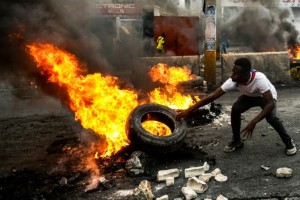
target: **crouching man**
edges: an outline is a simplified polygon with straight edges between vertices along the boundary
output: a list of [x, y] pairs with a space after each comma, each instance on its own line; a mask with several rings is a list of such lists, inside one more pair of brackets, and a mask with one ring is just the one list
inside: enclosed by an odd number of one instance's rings
[[[282, 123], [276, 115], [276, 109], [277, 93], [275, 88], [265, 75], [263, 73], [250, 69], [252, 68], [250, 60], [246, 58], [240, 58], [235, 61], [232, 69], [231, 78], [230, 78], [212, 93], [187, 109], [179, 113], [176, 118], [177, 120], [187, 117], [196, 109], [212, 102], [228, 92], [237, 89], [241, 92], [241, 95], [233, 105], [231, 111], [231, 123], [233, 136], [231, 142], [225, 147], [224, 152], [232, 152], [239, 148], [243, 147], [243, 142], [241, 139], [241, 133], [246, 138], [251, 137], [257, 123], [266, 117], [266, 120], [278, 133], [286, 147], [285, 152], [288, 155], [292, 155], [296, 154], [297, 150], [296, 146], [291, 138], [287, 133], [285, 128]], [[242, 131], [240, 131], [241, 127], [241, 114], [251, 108], [257, 106], [261, 107], [261, 111], [255, 118], [250, 121]]]

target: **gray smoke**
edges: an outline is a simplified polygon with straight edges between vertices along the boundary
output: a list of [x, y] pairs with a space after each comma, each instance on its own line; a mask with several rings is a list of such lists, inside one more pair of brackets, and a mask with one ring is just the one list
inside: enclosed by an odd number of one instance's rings
[[256, 52], [269, 51], [283, 51], [288, 48], [286, 47], [291, 48], [298, 44], [297, 38], [299, 34], [292, 23], [291, 11], [290, 8], [279, 7], [279, 1], [259, 0], [252, 0], [247, 3], [240, 11], [237, 15], [227, 21], [222, 28], [222, 32], [226, 33], [227, 37], [234, 42], [243, 45], [250, 47]]
[[[2, 81], [6, 81], [15, 87], [19, 87], [28, 82], [34, 82], [43, 87], [50, 93], [57, 93], [57, 88], [46, 85], [45, 77], [41, 76], [34, 65], [31, 57], [25, 52], [26, 46], [32, 42], [48, 42], [68, 51], [73, 54], [88, 67], [89, 73], [99, 72], [105, 75], [116, 75], [120, 70], [129, 67], [135, 66], [137, 58], [143, 54], [143, 37], [138, 38], [134, 37], [130, 31], [126, 30], [121, 31], [118, 39], [116, 35], [116, 28], [115, 17], [103, 16], [97, 11], [96, 1], [68, 0], [50, 0], [46, 1], [40, 0], [29, 0], [25, 1], [17, 0], [2, 0], [0, 3], [0, 43], [1, 47], [0, 54], [0, 77]], [[113, 49], [115, 43], [118, 43], [118, 49]]]

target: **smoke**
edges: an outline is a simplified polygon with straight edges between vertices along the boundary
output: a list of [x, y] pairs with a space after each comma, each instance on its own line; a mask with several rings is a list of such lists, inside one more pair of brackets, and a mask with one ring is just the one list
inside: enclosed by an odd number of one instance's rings
[[[23, 83], [34, 82], [46, 90], [49, 94], [57, 92], [58, 88], [47, 85], [45, 78], [41, 76], [26, 51], [26, 45], [35, 42], [48, 42], [68, 51], [73, 54], [86, 65], [90, 73], [99, 72], [105, 75], [109, 74], [113, 75], [120, 71], [120, 68], [124, 69], [134, 66], [134, 62], [143, 52], [143, 38], [134, 39], [132, 32], [120, 31], [120, 36], [117, 38], [116, 22], [115, 17], [102, 16], [97, 10], [96, 1], [68, 0], [57, 1], [53, 0], [46, 1], [40, 0], [29, 0], [25, 1], [17, 0], [2, 0], [0, 3], [0, 41], [1, 48], [0, 53], [0, 77], [2, 81], [5, 81], [17, 88], [25, 85]], [[113, 49], [115, 43], [118, 43], [118, 49]]]
[[240, 12], [235, 16], [228, 20], [222, 27], [222, 32], [233, 42], [250, 47], [256, 52], [267, 51], [283, 51], [287, 49], [287, 48], [291, 48], [298, 44], [298, 33], [293, 24], [292, 25], [291, 12], [291, 8], [283, 7], [279, 7], [279, 1], [257, 0], [253, 0], [247, 2]]

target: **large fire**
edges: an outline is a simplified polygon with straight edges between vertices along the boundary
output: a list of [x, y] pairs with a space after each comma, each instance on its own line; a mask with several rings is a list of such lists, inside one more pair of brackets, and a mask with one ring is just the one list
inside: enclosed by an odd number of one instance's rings
[[[74, 112], [76, 120], [79, 120], [84, 128], [93, 130], [96, 133], [106, 138], [106, 143], [98, 147], [97, 153], [104, 157], [108, 157], [117, 153], [123, 147], [129, 144], [125, 129], [126, 120], [132, 110], [142, 102], [138, 102], [138, 94], [132, 89], [120, 89], [117, 78], [112, 76], [103, 76], [101, 73], [87, 74], [85, 69], [74, 55], [62, 50], [51, 44], [35, 43], [27, 46], [30, 54], [32, 55], [41, 73], [48, 77], [48, 81], [56, 84], [68, 93], [69, 100], [68, 104], [70, 109]], [[194, 103], [190, 95], [185, 96], [176, 91], [176, 84], [182, 81], [191, 80], [193, 77], [188, 69], [184, 68], [169, 67], [163, 64], [157, 64], [149, 73], [153, 80], [162, 82], [165, 86], [157, 89], [149, 93], [150, 103], [157, 103], [178, 109], [184, 109]], [[166, 129], [160, 127], [158, 130]]]
[[293, 46], [295, 47], [293, 48], [288, 49], [289, 57], [293, 59], [300, 59], [300, 45], [295, 45], [297, 46]]
[[181, 82], [190, 80], [195, 79], [195, 76], [191, 74], [190, 70], [185, 67], [181, 68], [175, 67], [169, 67], [165, 64], [158, 64], [151, 69], [149, 73], [150, 76], [154, 82], [158, 81], [164, 84], [164, 87], [157, 88], [149, 94], [150, 101], [167, 106], [173, 109], [185, 109], [194, 103], [190, 95], [182, 95], [177, 89], [177, 84]]

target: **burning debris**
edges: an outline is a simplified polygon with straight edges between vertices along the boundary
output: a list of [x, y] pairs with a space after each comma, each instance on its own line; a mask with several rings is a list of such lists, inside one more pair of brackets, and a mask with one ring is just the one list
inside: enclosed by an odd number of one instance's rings
[[300, 80], [300, 66], [296, 66], [298, 67], [295, 67], [289, 70], [289, 72], [292, 78], [296, 80]]
[[238, 43], [246, 46], [250, 46], [254, 52], [273, 51], [283, 51], [289, 49], [295, 49], [299, 43], [297, 39], [299, 33], [298, 32], [292, 23], [292, 19], [291, 15], [292, 13], [291, 8], [287, 7], [279, 7], [279, 0], [274, 1], [256, 0], [246, 2], [244, 7], [239, 13], [239, 14], [228, 20], [222, 27], [222, 31], [226, 33], [228, 39], [232, 40]]
[[222, 104], [212, 103], [207, 106], [205, 106], [193, 112], [193, 114], [187, 119], [186, 120], [188, 127], [192, 127], [204, 125], [212, 122], [222, 113], [221, 108], [222, 110]]

